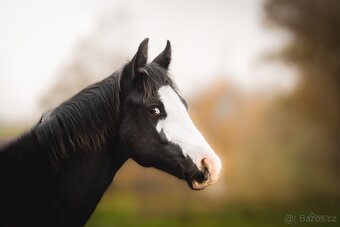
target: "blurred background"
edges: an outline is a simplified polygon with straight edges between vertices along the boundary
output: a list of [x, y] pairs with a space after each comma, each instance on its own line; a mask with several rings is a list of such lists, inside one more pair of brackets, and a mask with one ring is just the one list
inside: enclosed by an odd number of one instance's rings
[[[215, 185], [203, 191], [197, 192], [191, 191], [186, 184], [164, 173], [151, 169], [142, 168], [132, 161], [128, 161], [118, 173], [89, 222], [88, 226], [287, 226], [284, 217], [288, 215], [322, 215], [337, 216], [336, 222], [312, 223], [321, 226], [334, 226], [339, 223], [340, 205], [340, 45], [340, 2], [336, 0], [262, 0], [166, 1], [148, 0], [144, 1], [74, 0], [45, 1], [41, 0], [0, 0], [0, 144], [4, 144], [22, 133], [36, 123], [43, 112], [57, 105], [91, 83], [105, 78], [131, 59], [141, 41], [146, 37], [150, 37], [149, 48], [150, 61], [164, 49], [167, 38], [172, 42], [173, 60], [171, 64], [171, 74], [189, 103], [189, 111], [194, 121], [215, 150], [223, 159], [223, 178]], [[311, 225], [310, 221], [296, 224]]]

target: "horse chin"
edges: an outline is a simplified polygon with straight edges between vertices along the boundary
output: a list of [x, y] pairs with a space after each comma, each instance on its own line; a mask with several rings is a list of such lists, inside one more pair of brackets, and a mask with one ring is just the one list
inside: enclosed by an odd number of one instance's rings
[[194, 180], [192, 181], [187, 181], [187, 183], [190, 188], [191, 189], [197, 191], [198, 191], [202, 190], [206, 188], [212, 184], [212, 182], [208, 181], [201, 183], [197, 182], [199, 181]]
[[212, 177], [208, 171], [204, 170], [197, 170], [193, 173], [195, 174], [188, 175], [191, 177], [186, 178], [186, 181], [188, 185], [192, 190], [196, 190], [196, 191], [205, 189], [207, 187], [214, 183]]

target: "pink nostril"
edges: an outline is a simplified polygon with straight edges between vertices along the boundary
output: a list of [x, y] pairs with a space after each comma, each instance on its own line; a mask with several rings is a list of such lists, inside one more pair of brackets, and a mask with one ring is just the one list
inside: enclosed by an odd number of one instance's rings
[[221, 168], [221, 164], [220, 159], [216, 156], [217, 157], [213, 156], [211, 157], [202, 159], [200, 164], [199, 171], [196, 172], [195, 178], [192, 182], [192, 187], [195, 189], [199, 190], [204, 188], [214, 183], [218, 180]]
[[203, 158], [205, 159], [202, 159], [201, 164], [203, 169], [210, 173], [211, 169], [211, 165], [207, 158]]

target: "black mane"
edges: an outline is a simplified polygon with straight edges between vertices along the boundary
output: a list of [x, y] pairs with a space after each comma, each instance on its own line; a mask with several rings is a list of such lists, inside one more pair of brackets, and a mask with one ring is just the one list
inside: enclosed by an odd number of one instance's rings
[[120, 109], [119, 90], [119, 81], [118, 72], [105, 79], [86, 88], [42, 117], [35, 129], [39, 143], [45, 146], [45, 150], [49, 152], [51, 163], [54, 167], [58, 166], [63, 158], [67, 157], [69, 150], [73, 151], [78, 150], [86, 152], [95, 150], [102, 145], [106, 137], [113, 134], [115, 132], [114, 128], [116, 124]]
[[[61, 164], [62, 159], [66, 158], [71, 151], [91, 152], [97, 150], [104, 144], [106, 138], [115, 135], [120, 111], [120, 104], [121, 82], [122, 74], [131, 73], [131, 67], [128, 63], [121, 71], [117, 71], [107, 78], [84, 89], [77, 94], [54, 109], [43, 115], [35, 129], [35, 132], [39, 141], [48, 153], [52, 166], [56, 168]], [[144, 75], [140, 77], [138, 83], [143, 83], [144, 99], [155, 96], [159, 87], [163, 85], [169, 85], [176, 90], [176, 86], [168, 75], [166, 70], [154, 63], [143, 66]]]

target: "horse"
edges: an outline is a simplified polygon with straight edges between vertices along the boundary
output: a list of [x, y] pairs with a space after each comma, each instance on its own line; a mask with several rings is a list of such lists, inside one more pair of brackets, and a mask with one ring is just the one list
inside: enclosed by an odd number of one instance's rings
[[179, 92], [168, 71], [171, 60], [171, 43], [167, 41], [166, 47], [151, 63], [147, 63], [148, 47], [148, 39], [144, 39], [133, 58], [120, 69], [101, 81], [89, 86], [55, 108], [42, 115], [40, 119], [30, 130], [0, 149], [0, 226], [83, 226], [94, 211], [103, 194], [122, 165], [130, 158], [145, 167], [152, 167], [170, 174], [186, 182], [192, 190], [201, 190], [218, 181], [221, 170], [221, 161], [193, 123], [187, 111], [188, 105]]

